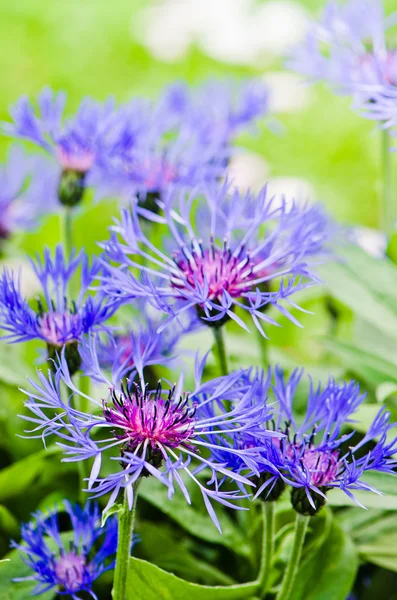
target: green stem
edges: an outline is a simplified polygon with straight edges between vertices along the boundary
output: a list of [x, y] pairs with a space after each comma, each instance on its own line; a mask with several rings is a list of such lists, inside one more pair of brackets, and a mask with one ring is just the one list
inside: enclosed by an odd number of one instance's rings
[[392, 232], [395, 218], [395, 204], [394, 192], [395, 192], [392, 154], [390, 151], [390, 135], [387, 129], [383, 129], [381, 134], [382, 136], [382, 160], [383, 182], [383, 200], [381, 207], [380, 223], [386, 234], [390, 234]]
[[133, 505], [131, 511], [128, 504], [127, 491], [124, 492], [124, 499], [122, 512], [119, 513], [118, 530], [118, 542], [112, 596], [113, 600], [127, 600], [126, 595], [128, 571], [131, 547], [134, 529], [138, 492], [139, 480], [133, 485]]
[[262, 501], [263, 527], [262, 550], [261, 561], [261, 565], [258, 578], [258, 588], [261, 599], [265, 598], [268, 590], [269, 576], [270, 574], [272, 558], [274, 553], [274, 534], [275, 512], [275, 502], [271, 501]]
[[217, 349], [217, 353], [220, 370], [222, 375], [228, 375], [228, 369], [226, 352], [224, 339], [223, 332], [223, 326], [219, 327], [213, 327], [214, 336]]
[[[90, 468], [90, 460], [78, 461], [79, 483], [79, 497], [81, 505], [84, 506], [87, 499], [87, 494], [83, 490], [87, 488], [91, 469]], [[79, 395], [75, 395], [75, 401], [76, 409], [82, 412], [86, 413], [90, 412], [89, 401], [85, 398]], [[78, 389], [89, 396], [90, 393], [90, 378], [81, 374], [79, 376], [79, 382]]]
[[281, 587], [276, 597], [276, 600], [288, 600], [291, 594], [299, 565], [309, 520], [309, 518], [296, 512], [295, 530], [292, 551], [282, 583]]
[[62, 239], [65, 249], [65, 253], [68, 258], [70, 257], [73, 249], [73, 217], [72, 208], [68, 207], [64, 207], [62, 219]]

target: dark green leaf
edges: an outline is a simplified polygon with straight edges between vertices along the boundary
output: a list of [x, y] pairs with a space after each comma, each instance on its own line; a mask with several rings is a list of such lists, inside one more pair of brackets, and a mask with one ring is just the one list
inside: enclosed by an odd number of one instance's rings
[[19, 533], [19, 522], [9, 510], [4, 506], [0, 505], [0, 530], [7, 534], [10, 537], [17, 537]]
[[16, 496], [18, 496], [26, 492], [36, 479], [42, 476], [44, 472], [50, 468], [56, 468], [59, 472], [59, 464], [61, 460], [61, 451], [57, 448], [48, 450], [44, 450], [26, 457], [6, 468], [0, 471], [0, 502], [4, 502]]

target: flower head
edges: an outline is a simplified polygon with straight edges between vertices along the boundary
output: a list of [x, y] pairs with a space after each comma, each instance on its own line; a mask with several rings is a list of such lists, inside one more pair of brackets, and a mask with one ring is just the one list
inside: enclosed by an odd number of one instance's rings
[[[69, 595], [75, 600], [81, 598], [80, 593], [88, 593], [93, 599], [98, 599], [92, 588], [93, 583], [101, 574], [114, 567], [113, 555], [115, 555], [117, 544], [117, 519], [109, 516], [104, 527], [101, 527], [101, 516], [99, 508], [95, 503], [89, 503], [83, 508], [65, 501], [64, 508], [69, 517], [72, 529], [67, 542], [65, 538], [69, 534], [61, 534], [58, 519], [58, 512], [53, 512], [48, 515], [39, 512], [34, 515], [34, 519], [21, 527], [22, 544], [13, 542], [13, 546], [19, 550], [25, 563], [32, 569], [34, 575], [14, 580], [19, 581], [31, 580], [37, 582], [32, 595], [41, 594], [51, 589], [61, 596]], [[101, 539], [101, 546], [97, 546]]]
[[[269, 198], [265, 187], [256, 197], [249, 193], [242, 195], [228, 185], [216, 185], [198, 188], [187, 195], [170, 189], [163, 202], [163, 216], [155, 216], [156, 220], [164, 225], [167, 246], [163, 251], [149, 241], [139, 222], [140, 207], [136, 206], [130, 211], [123, 211], [120, 223], [113, 227], [113, 237], [106, 246], [108, 257], [120, 266], [110, 267], [103, 283], [105, 293], [123, 301], [145, 296], [155, 306], [168, 314], [169, 318], [162, 327], [186, 311], [195, 308], [200, 318], [209, 325], [220, 326], [228, 319], [233, 319], [246, 329], [245, 323], [235, 314], [234, 309], [239, 306], [250, 314], [257, 328], [264, 334], [260, 321], [276, 324], [262, 309], [271, 305], [293, 321], [297, 322], [281, 301], [296, 306], [289, 298], [297, 291], [318, 281], [310, 265], [327, 252], [327, 243], [334, 231], [323, 212], [318, 206], [300, 208], [295, 205], [288, 209], [285, 203], [277, 204]], [[140, 282], [134, 273], [140, 271], [144, 275]], [[196, 200], [204, 198], [202, 202], [195, 211]], [[139, 256], [144, 257], [145, 262], [138, 260]]]
[[53, 211], [56, 204], [56, 188], [58, 175], [49, 161], [43, 158], [34, 158], [27, 155], [20, 148], [15, 146], [10, 150], [6, 165], [0, 165], [0, 238], [5, 239], [14, 232], [28, 230], [36, 226], [41, 217]]
[[[83, 335], [95, 329], [102, 328], [117, 307], [100, 292], [93, 296], [88, 294], [89, 288], [103, 268], [100, 259], [94, 259], [90, 265], [85, 253], [81, 252], [66, 259], [62, 248], [58, 245], [53, 258], [47, 248], [42, 262], [38, 256], [31, 264], [42, 287], [43, 299], [38, 299], [38, 307], [35, 311], [21, 294], [19, 277], [10, 271], [4, 270], [0, 278], [0, 324], [6, 333], [3, 337], [13, 342], [18, 342], [39, 339], [47, 343], [48, 357], [52, 360], [65, 345], [70, 368], [73, 372], [79, 368], [81, 360], [77, 347], [78, 342]], [[72, 279], [77, 276], [80, 270], [80, 287], [78, 297], [70, 299], [68, 288]]]
[[304, 43], [296, 49], [294, 56], [289, 61], [290, 66], [313, 80], [327, 80], [338, 93], [351, 95], [353, 99], [353, 107], [363, 112], [366, 117], [382, 121], [389, 125], [394, 123], [397, 118], [396, 100], [397, 96], [397, 49], [389, 46], [386, 37], [387, 29], [395, 23], [397, 13], [385, 18], [382, 0], [351, 0], [345, 4], [332, 0], [325, 7], [321, 21], [311, 25]]
[[146, 103], [141, 100], [132, 102], [123, 108], [112, 136], [111, 149], [101, 164], [101, 168], [97, 175], [96, 185], [99, 189], [99, 195], [119, 193], [129, 198], [135, 194], [143, 207], [154, 211], [158, 210], [158, 202], [170, 185], [181, 188], [194, 186], [204, 181], [213, 182], [223, 174], [231, 153], [231, 144], [238, 133], [268, 111], [268, 89], [258, 82], [249, 82], [239, 88], [229, 83], [217, 83], [213, 82], [191, 91], [184, 83], [167, 87], [155, 104]]
[[[251, 485], [244, 475], [226, 468], [224, 462], [206, 459], [206, 450], [212, 450], [214, 436], [227, 438], [238, 432], [260, 428], [264, 436], [263, 422], [271, 417], [265, 399], [254, 407], [249, 401], [258, 383], [247, 380], [242, 370], [204, 383], [201, 380], [205, 362], [196, 362], [196, 389], [190, 394], [183, 391], [183, 381], [172, 387], [159, 382], [156, 389], [150, 390], [143, 381], [112, 382], [108, 398], [87, 397], [74, 386], [63, 354], [57, 375], [47, 378], [38, 371], [39, 383], [31, 382], [33, 389], [25, 406], [34, 414], [26, 419], [34, 424], [33, 434], [44, 439], [53, 434], [59, 438], [67, 461], [76, 461], [95, 458], [88, 486], [96, 496], [110, 493], [108, 507], [114, 503], [121, 489], [125, 488], [132, 507], [134, 484], [139, 478], [152, 476], [168, 488], [169, 498], [178, 486], [190, 504], [190, 497], [185, 478], [199, 489], [212, 520], [219, 526], [211, 501], [215, 501], [232, 508], [240, 508], [232, 502], [246, 496], [246, 491], [222, 491], [221, 484], [224, 479], [241, 486]], [[73, 408], [70, 401], [63, 401], [60, 389], [65, 386], [72, 392], [85, 397], [92, 406], [86, 413]], [[229, 448], [225, 452], [238, 455], [248, 471], [258, 473], [251, 456], [254, 450]], [[105, 451], [112, 452], [115, 468], [111, 474], [100, 476], [102, 455]], [[223, 403], [228, 401], [240, 399], [232, 411], [225, 410]], [[211, 475], [206, 485], [198, 474], [206, 470]]]
[[2, 129], [5, 134], [13, 137], [26, 139], [41, 147], [53, 156], [61, 168], [62, 174], [59, 184], [58, 193], [59, 199], [62, 204], [72, 206], [80, 202], [84, 191], [86, 175], [98, 160], [106, 145], [106, 137], [115, 117], [114, 104], [111, 99], [104, 104], [98, 103], [88, 98], [84, 99], [73, 118], [64, 121], [63, 116], [66, 98], [63, 92], [56, 94], [49, 88], [44, 88], [37, 98], [37, 111], [26, 97], [23, 97], [9, 110], [14, 123], [3, 123]]
[[354, 423], [352, 416], [363, 402], [365, 395], [360, 393], [359, 386], [354, 382], [338, 384], [331, 378], [325, 386], [319, 385], [316, 389], [311, 383], [308, 398], [306, 413], [301, 423], [296, 419], [293, 408], [295, 394], [303, 372], [296, 369], [288, 379], [278, 367], [274, 372], [274, 382], [273, 390], [277, 401], [272, 422], [275, 432], [283, 433], [284, 437], [264, 441], [261, 453], [275, 468], [270, 470], [267, 465], [259, 466], [261, 473], [257, 495], [274, 500], [272, 494], [276, 485], [277, 496], [286, 484], [291, 487], [291, 498], [295, 510], [304, 514], [315, 514], [324, 504], [328, 490], [339, 488], [358, 503], [353, 494], [354, 490], [369, 490], [379, 493], [361, 479], [368, 470], [393, 473], [397, 463], [393, 456], [397, 448], [397, 439], [389, 443], [387, 437], [394, 424], [390, 424], [390, 414], [382, 408], [365, 435], [358, 440], [353, 441]]

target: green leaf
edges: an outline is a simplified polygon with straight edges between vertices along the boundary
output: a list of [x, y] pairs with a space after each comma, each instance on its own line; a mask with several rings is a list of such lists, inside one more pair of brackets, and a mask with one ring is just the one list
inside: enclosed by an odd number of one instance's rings
[[389, 570], [397, 572], [397, 532], [391, 522], [389, 531], [385, 532], [383, 529], [383, 534], [377, 536], [369, 543], [360, 543], [357, 545], [361, 558], [365, 561], [372, 563]]
[[154, 565], [142, 560], [131, 558], [129, 568], [128, 581], [127, 600], [240, 600], [245, 600], [254, 595], [257, 590], [257, 582], [252, 582], [243, 584], [228, 586], [203, 586], [189, 582], [179, 578], [172, 574], [165, 571]]
[[345, 600], [353, 586], [358, 566], [358, 556], [352, 541], [337, 523], [333, 522], [329, 535], [316, 554], [299, 569], [290, 600]]
[[27, 376], [34, 376], [34, 372], [30, 365], [27, 365], [21, 353], [20, 345], [12, 345], [3, 343], [0, 347], [0, 380], [9, 385], [26, 387], [27, 383]]
[[171, 522], [152, 522], [139, 519], [137, 530], [140, 540], [137, 550], [139, 557], [147, 560], [165, 570], [169, 571], [182, 578], [199, 584], [212, 585], [232, 585], [236, 583], [234, 579], [222, 571], [217, 564], [218, 558], [223, 549], [215, 546], [208, 546], [204, 548], [202, 542], [198, 540], [193, 540], [187, 536], [181, 536]]
[[380, 382], [388, 381], [397, 384], [397, 365], [387, 360], [383, 357], [361, 349], [355, 346], [341, 341], [334, 338], [324, 338], [323, 341], [324, 346], [335, 354], [345, 365], [349, 369], [357, 372], [366, 379], [373, 379]]
[[50, 467], [56, 466], [50, 464], [56, 457], [56, 462], [59, 472], [59, 465], [61, 458], [61, 451], [57, 448], [53, 448], [48, 450], [44, 450], [26, 457], [6, 468], [0, 471], [0, 502], [5, 502], [17, 496], [24, 494], [33, 483], [38, 478]]
[[375, 259], [356, 246], [350, 246], [343, 249], [343, 262], [337, 263], [331, 263], [322, 269], [322, 275], [327, 282], [333, 295], [365, 320], [373, 324], [382, 332], [397, 339], [397, 309], [395, 300], [397, 296], [397, 268], [389, 259]]
[[[192, 535], [211, 543], [215, 543], [223, 545], [229, 548], [238, 554], [245, 556], [249, 555], [251, 551], [250, 547], [243, 533], [220, 506], [215, 507], [222, 530], [222, 535], [219, 533], [206, 512], [201, 512], [194, 506], [188, 504], [182, 494], [177, 493], [169, 500], [167, 494], [167, 489], [154, 478], [149, 478], [142, 483], [139, 491], [139, 495], [172, 519]], [[190, 482], [185, 482], [190, 491], [194, 495], [195, 488], [188, 483]]]
[[[31, 597], [31, 592], [37, 583], [31, 581], [21, 582], [13, 582], [14, 578], [30, 576], [32, 572], [26, 564], [22, 560], [17, 550], [14, 550], [7, 555], [7, 562], [0, 564], [0, 600], [26, 600]], [[57, 595], [52, 590], [40, 595], [40, 600], [52, 600]]]
[[108, 510], [104, 511], [103, 511], [102, 515], [101, 526], [103, 527], [106, 523], [107, 519], [112, 515], [121, 513], [123, 510], [123, 505], [119, 503], [115, 503]]

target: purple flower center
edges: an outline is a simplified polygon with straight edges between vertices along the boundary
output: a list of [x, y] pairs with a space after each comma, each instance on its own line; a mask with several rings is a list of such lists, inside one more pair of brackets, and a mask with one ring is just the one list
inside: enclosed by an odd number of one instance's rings
[[174, 254], [174, 260], [180, 272], [179, 276], [175, 275], [171, 279], [171, 284], [174, 288], [181, 289], [203, 288], [208, 284], [208, 299], [217, 300], [221, 298], [224, 291], [228, 292], [232, 297], [237, 298], [250, 289], [252, 281], [263, 276], [263, 272], [253, 274], [253, 268], [257, 263], [252, 260], [248, 252], [242, 247], [236, 255], [226, 245], [222, 250], [212, 244], [210, 249], [203, 250], [200, 245], [189, 254], [186, 248]]
[[70, 552], [60, 557], [57, 561], [55, 567], [55, 572], [59, 585], [69, 592], [76, 592], [80, 590], [84, 582], [84, 577], [86, 570], [86, 558], [73, 552]]
[[56, 346], [62, 347], [65, 343], [69, 343], [77, 340], [70, 336], [71, 333], [77, 329], [78, 322], [79, 318], [78, 314], [67, 312], [64, 313], [50, 312], [42, 314], [40, 321], [40, 330], [47, 343]]
[[194, 410], [188, 404], [188, 396], [182, 397], [178, 400], [174, 398], [174, 389], [170, 390], [167, 399], [162, 397], [162, 390], [160, 384], [155, 392], [144, 391], [134, 383], [132, 392], [123, 390], [119, 396], [112, 390], [112, 407], [104, 403], [103, 411], [106, 421], [114, 425], [117, 430], [117, 437], [126, 441], [126, 449], [133, 452], [143, 444], [155, 450], [161, 450], [161, 447], [175, 448], [182, 444], [185, 444], [194, 432]]
[[335, 481], [339, 471], [339, 453], [336, 451], [330, 451], [315, 449], [316, 448], [306, 450], [301, 458], [301, 463], [305, 470], [310, 472], [310, 485], [320, 486], [327, 485]]

